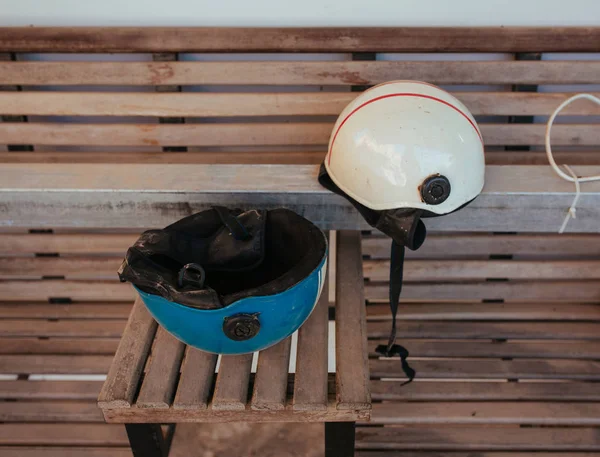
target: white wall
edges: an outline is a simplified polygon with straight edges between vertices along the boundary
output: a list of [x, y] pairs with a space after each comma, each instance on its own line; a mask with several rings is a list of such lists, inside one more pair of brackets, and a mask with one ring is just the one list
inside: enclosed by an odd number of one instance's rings
[[247, 26], [413, 26], [532, 25], [600, 25], [600, 0], [357, 0], [108, 0], [95, 1], [87, 0], [0, 0], [0, 26], [131, 25]]

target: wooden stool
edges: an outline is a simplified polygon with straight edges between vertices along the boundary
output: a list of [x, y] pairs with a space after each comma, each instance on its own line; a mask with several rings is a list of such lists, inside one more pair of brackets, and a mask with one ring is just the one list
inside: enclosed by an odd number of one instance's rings
[[[325, 447], [327, 456], [351, 456], [354, 452], [354, 427], [356, 420], [369, 420], [371, 407], [368, 366], [367, 339], [360, 240], [360, 232], [339, 232], [337, 236], [336, 299], [335, 314], [335, 375], [328, 375], [328, 290], [325, 286], [318, 304], [308, 320], [299, 330], [295, 374], [288, 373], [290, 355], [291, 337], [259, 353], [256, 374], [250, 374], [253, 355], [221, 356], [218, 374], [214, 374], [218, 356], [186, 346], [158, 326], [139, 298], [135, 303], [98, 401], [107, 423], [125, 423], [134, 456], [163, 457], [167, 455], [175, 424], [182, 422], [325, 422]], [[172, 424], [168, 436], [163, 435], [160, 424]]]

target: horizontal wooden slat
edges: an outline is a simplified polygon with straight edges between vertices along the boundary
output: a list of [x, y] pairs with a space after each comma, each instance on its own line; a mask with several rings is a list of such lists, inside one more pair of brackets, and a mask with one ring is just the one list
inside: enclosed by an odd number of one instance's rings
[[24, 402], [19, 401], [15, 402], [0, 402], [0, 420], [6, 423], [9, 422], [103, 422], [102, 412], [98, 408], [95, 402], [85, 402], [49, 401], [30, 401]]
[[52, 298], [69, 298], [74, 301], [110, 301], [121, 302], [134, 300], [136, 295], [134, 290], [129, 284], [121, 283], [117, 280], [111, 281], [95, 281], [37, 280], [30, 281], [18, 280], [0, 280], [0, 297], [8, 301], [40, 301]]
[[[296, 123], [250, 123], [228, 124], [97, 124], [53, 123], [6, 123], [0, 123], [0, 143], [9, 144], [114, 146], [265, 146], [288, 145], [327, 145], [333, 124], [312, 122]], [[488, 146], [495, 145], [544, 145], [545, 124], [481, 124], [480, 128], [485, 142]], [[600, 145], [600, 139], [596, 124], [578, 124], [560, 125], [554, 127], [552, 133], [553, 145]]]
[[[598, 339], [600, 335], [600, 323], [526, 322], [446, 322], [442, 321], [425, 323], [415, 322], [402, 322], [398, 324], [398, 336], [403, 338], [454, 339], [538, 339], [557, 340], [563, 339], [583, 340]], [[369, 322], [367, 325], [369, 338], [386, 338], [390, 327], [390, 322]]]
[[102, 385], [102, 381], [26, 381], [19, 380], [15, 381], [0, 381], [0, 398], [5, 399], [44, 400], [88, 400], [95, 403]]
[[19, 318], [33, 319], [37, 318], [42, 319], [94, 319], [98, 318], [103, 319], [126, 319], [132, 307], [132, 303], [83, 304], [79, 303], [69, 304], [6, 303], [0, 302], [0, 318], [20, 319]]
[[372, 424], [414, 425], [419, 424], [525, 424], [575, 426], [598, 426], [600, 422], [600, 403], [591, 403], [585, 404], [575, 403], [495, 402], [437, 402], [433, 403], [413, 402], [408, 405], [399, 405], [395, 403], [374, 403], [371, 419]]
[[[0, 451], [4, 457], [38, 457], [41, 455], [44, 457], [132, 457], [131, 449], [127, 447], [75, 447], [71, 446], [67, 447], [29, 447], [20, 446], [16, 447], [2, 447]], [[554, 456], [557, 457], [565, 457], [563, 456]]]
[[38, 445], [67, 446], [128, 446], [129, 442], [123, 425], [91, 424], [0, 424], [0, 445], [23, 445], [34, 446]]
[[18, 337], [0, 337], [0, 354], [82, 354], [113, 355], [117, 348], [119, 341], [119, 337], [109, 338], [66, 338], [62, 337], [58, 338], [38, 337], [35, 336], [26, 338]]
[[14, 254], [49, 253], [72, 254], [107, 254], [124, 255], [128, 247], [135, 242], [137, 235], [133, 234], [87, 233], [59, 234], [13, 234], [5, 233], [0, 235], [0, 252]]
[[0, 320], [0, 336], [30, 336], [34, 337], [43, 336], [54, 336], [58, 337], [62, 336], [73, 337], [119, 337], [125, 326], [125, 320], [106, 319], [62, 320], [15, 319]]
[[[402, 386], [401, 382], [391, 381], [381, 381], [371, 380], [372, 396], [374, 400], [395, 401], [494, 401], [560, 401], [565, 402], [578, 401], [591, 402], [600, 400], [600, 392], [595, 383], [570, 382], [444, 382], [433, 381], [429, 382], [416, 382]], [[398, 414], [402, 414], [403, 409], [413, 409], [412, 405], [398, 405]]]
[[[326, 154], [326, 150], [314, 152], [298, 152], [292, 151], [270, 152], [258, 152], [254, 151], [240, 152], [227, 151], [223, 152], [171, 152], [167, 154], [160, 152], [131, 152], [127, 151], [107, 152], [80, 151], [70, 152], [53, 152], [49, 151], [39, 152], [0, 152], [0, 163], [110, 163], [133, 164], [141, 163], [148, 164], [154, 163], [175, 164], [292, 164], [321, 164]], [[555, 156], [558, 161], [561, 156], [558, 152]], [[134, 238], [127, 246], [133, 244]], [[600, 164], [600, 160], [592, 164]], [[569, 161], [569, 163], [576, 164], [577, 162]]]
[[273, 422], [292, 422], [296, 423], [303, 422], [343, 422], [363, 420], [367, 420], [369, 416], [369, 410], [338, 410], [335, 406], [335, 402], [331, 400], [327, 410], [294, 411], [291, 404], [284, 409], [277, 411], [258, 411], [250, 409], [211, 409], [210, 406], [207, 410], [199, 409], [194, 407], [161, 409], [140, 408], [134, 407], [130, 408], [104, 409], [105, 420], [110, 423], [189, 423], [252, 422], [260, 423]]
[[[600, 363], [596, 362], [573, 360], [434, 360], [411, 360], [411, 366], [416, 370], [418, 378], [423, 379], [540, 379], [567, 380], [581, 380], [596, 381], [600, 380]], [[399, 360], [370, 360], [370, 366], [371, 376], [375, 378], [405, 378]]]
[[[284, 150], [277, 152], [264, 152], [252, 150], [242, 152], [234, 151], [208, 152], [188, 152], [163, 154], [162, 152], [139, 152], [119, 151], [97, 152], [89, 151], [55, 152], [51, 151], [37, 152], [24, 152], [20, 151], [6, 152], [0, 152], [0, 163], [57, 163], [80, 164], [84, 163], [155, 164], [159, 163], [172, 164], [275, 164], [299, 165], [321, 164], [327, 151], [311, 151], [301, 152]], [[496, 152], [486, 152], [486, 164], [491, 165], [547, 165], [548, 161], [545, 152], [503, 151]], [[568, 163], [572, 165], [600, 165], [600, 154], [594, 151], [576, 152], [564, 152], [558, 151], [553, 153], [557, 163]]]
[[[596, 281], [555, 281], [508, 282], [452, 283], [419, 284], [407, 283], [403, 285], [402, 296], [403, 300], [429, 300], [467, 301], [494, 300], [499, 299], [518, 302], [535, 301], [543, 301], [556, 302], [560, 301], [581, 302], [598, 302], [600, 298], [600, 283]], [[371, 285], [367, 284], [365, 288], [365, 295], [368, 300], [388, 300], [389, 285]]]
[[[178, 116], [211, 117], [309, 115], [338, 115], [346, 105], [356, 97], [356, 93], [347, 92], [285, 93], [150, 93], [44, 92], [38, 91], [28, 92], [19, 91], [15, 92], [0, 92], [0, 114], [12, 115], [113, 116]], [[528, 93], [522, 92], [478, 93], [463, 92], [455, 94], [474, 115], [547, 115], [572, 94], [550, 93]], [[564, 114], [579, 115], [600, 114], [600, 108], [592, 102], [585, 101], [571, 106], [564, 110]]]
[[584, 452], [537, 452], [534, 454], [526, 451], [522, 452], [495, 452], [497, 451], [485, 452], [477, 451], [476, 454], [468, 451], [462, 452], [453, 451], [450, 453], [445, 452], [429, 451], [422, 452], [420, 451], [394, 451], [390, 450], [384, 451], [376, 451], [367, 450], [354, 452], [355, 457], [597, 457], [597, 454]]
[[[444, 340], [426, 341], [414, 339], [402, 339], [402, 344], [409, 349], [411, 357], [458, 358], [533, 358], [556, 359], [585, 359], [596, 360], [600, 359], [600, 344], [596, 341], [585, 342], [575, 341], [510, 341], [506, 342], [465, 340], [461, 341]], [[372, 358], [381, 356], [375, 351], [377, 346], [386, 342], [387, 338], [369, 341], [369, 353]]]
[[[517, 234], [511, 235], [480, 233], [458, 234], [434, 234], [428, 235], [425, 243], [416, 251], [407, 251], [407, 259], [482, 256], [486, 258], [492, 255], [541, 256], [600, 256], [600, 237], [595, 234]], [[390, 258], [390, 242], [389, 238], [371, 235], [363, 236], [362, 242], [363, 254], [376, 258]]]
[[138, 390], [140, 380], [157, 328], [157, 323], [151, 316], [139, 297], [134, 305], [113, 360], [106, 380], [98, 398], [98, 405], [102, 407], [113, 406], [130, 407]]
[[[532, 320], [587, 321], [600, 321], [600, 307], [596, 304], [567, 304], [531, 303], [490, 303], [480, 304], [472, 303], [468, 304], [456, 303], [447, 304], [427, 303], [403, 303], [398, 310], [398, 315], [400, 320], [443, 320], [458, 321], [489, 320], [509, 321]], [[369, 321], [382, 320], [389, 320], [391, 316], [389, 304], [371, 304], [366, 308]]]
[[[315, 222], [323, 228], [350, 229], [369, 228], [349, 203], [321, 187], [317, 180], [318, 167], [295, 165], [157, 165], [133, 166], [45, 164], [5, 164], [0, 169], [0, 197], [3, 202], [0, 213], [0, 226], [21, 227], [156, 227], [165, 226], [186, 215], [214, 205], [253, 207], [260, 206], [269, 208], [285, 206]], [[575, 189], [571, 183], [559, 179], [549, 167], [487, 166], [486, 171], [486, 185], [478, 199], [459, 212], [426, 221], [430, 230], [536, 231], [557, 232], [574, 197]], [[582, 197], [578, 204], [578, 218], [569, 224], [568, 231], [599, 231], [600, 183], [587, 183], [582, 188]], [[98, 300], [129, 300], [134, 291], [126, 285], [116, 284], [104, 288], [102, 297], [94, 293]], [[599, 174], [597, 167], [576, 167], [575, 171], [582, 175]], [[16, 284], [12, 284], [12, 295], [21, 292], [23, 299], [34, 299]], [[60, 285], [63, 290], [74, 285], [67, 280]], [[1, 294], [6, 286], [0, 283]], [[527, 219], [521, 216], [527, 210]], [[86, 286], [88, 293], [94, 288]]]
[[[431, 261], [419, 260], [407, 260], [404, 267], [404, 281], [445, 281], [496, 278], [527, 279], [600, 279], [600, 260], [579, 260], [575, 261], [561, 260], [534, 260], [530, 261], [520, 260], [435, 260]], [[390, 262], [386, 260], [366, 260], [364, 264], [364, 277], [374, 281], [380, 281], [389, 279]], [[2, 268], [2, 263], [0, 259], [0, 273]]]
[[462, 426], [434, 427], [421, 426], [417, 427], [408, 426], [400, 429], [395, 427], [385, 427], [363, 428], [357, 429], [357, 449], [416, 450], [429, 450], [452, 451], [468, 450], [473, 451], [489, 450], [520, 451], [600, 451], [600, 439], [597, 428], [569, 428], [555, 427], [551, 428], [487, 427]]
[[[404, 273], [404, 281], [444, 281], [495, 278], [505, 278], [529, 280], [570, 279], [600, 279], [600, 260], [422, 260], [408, 259], [405, 264]], [[43, 276], [64, 276], [68, 279], [114, 279], [122, 261], [122, 257], [0, 257], [0, 279], [39, 278]], [[364, 276], [372, 281], [386, 281], [389, 276], [389, 260], [365, 260], [364, 265]], [[104, 305], [115, 310], [119, 309], [117, 305]]]
[[597, 51], [600, 32], [598, 27], [385, 27], [352, 28], [348, 27], [289, 28], [167, 27], [71, 27], [67, 28], [47, 27], [13, 27], [0, 29], [0, 52], [185, 52], [357, 52], [364, 51], [395, 52], [516, 52], [569, 51], [590, 52]]
[[87, 62], [20, 62], [0, 63], [0, 84], [36, 85], [222, 85], [372, 85], [392, 80], [421, 80], [439, 84], [597, 84], [600, 80], [598, 73], [599, 62], [595, 61], [448, 61], [438, 62], [416, 61], [392, 61], [272, 62]]
[[83, 356], [61, 355], [0, 355], [0, 373], [13, 374], [107, 374], [113, 355], [87, 355]]
[[123, 257], [4, 257], [0, 257], [0, 278], [33, 278], [50, 275], [53, 276], [64, 276], [68, 278], [79, 279], [89, 278], [104, 279], [113, 279], [117, 278], [117, 271], [123, 261]]

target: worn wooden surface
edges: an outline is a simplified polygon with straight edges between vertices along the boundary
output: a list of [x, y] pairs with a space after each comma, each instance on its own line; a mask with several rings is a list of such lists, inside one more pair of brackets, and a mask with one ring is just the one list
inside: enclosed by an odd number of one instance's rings
[[[161, 93], [151, 94], [143, 93], [57, 92], [0, 92], [0, 113], [30, 115], [95, 116], [163, 116], [224, 117], [247, 116], [298, 116], [303, 115], [326, 116], [336, 116], [357, 96], [353, 92], [279, 93]], [[553, 93], [483, 92], [479, 93], [460, 92], [454, 93], [467, 107], [473, 115], [547, 115], [572, 94], [568, 93]], [[562, 113], [573, 115], [596, 115], [600, 113], [600, 107], [589, 100], [568, 106]]]
[[[126, 362], [121, 355], [132, 340], [139, 343], [128, 352], [128, 357], [146, 368], [143, 380], [133, 368], [112, 367], [98, 402], [107, 421], [119, 423], [224, 422], [320, 422], [366, 420], [369, 416], [371, 407], [367, 369], [368, 351], [364, 301], [361, 291], [362, 279], [360, 233], [345, 233], [339, 237], [337, 261], [343, 263], [336, 268], [337, 286], [348, 290], [337, 293], [336, 308], [336, 324], [337, 344], [343, 347], [337, 352], [335, 382], [328, 374], [329, 288], [326, 279], [320, 299], [313, 313], [298, 332], [295, 370], [290, 374], [291, 337], [259, 353], [256, 374], [251, 373], [253, 354], [220, 356], [217, 375], [215, 369], [216, 357], [188, 348], [182, 364], [184, 346], [160, 328], [155, 336], [150, 357], [148, 353], [149, 343], [134, 332], [131, 322], [125, 330], [114, 363], [119, 365]], [[145, 314], [136, 328], [149, 328], [150, 315]], [[139, 314], [139, 302], [136, 302], [132, 316]], [[129, 394], [139, 391], [136, 399]], [[123, 388], [124, 379], [130, 384]]]
[[545, 52], [592, 51], [597, 50], [600, 37], [600, 28], [596, 27], [378, 27], [263, 28], [139, 27], [71, 27], [67, 28], [45, 27], [0, 28], [0, 52], [78, 52], [89, 53], [134, 52], [371, 52]]
[[0, 62], [0, 84], [89, 86], [96, 85], [268, 85], [276, 86], [301, 85], [317, 86], [322, 85], [334, 86], [371, 85], [397, 79], [422, 80], [439, 84], [509, 84], [513, 83], [534, 84], [593, 84], [599, 81], [597, 61], [501, 61], [439, 61], [413, 61], [409, 57], [402, 61], [316, 61], [214, 62], [82, 62]]
[[[599, 28], [497, 28], [259, 29], [0, 29], [0, 94], [2, 187], [11, 179], [12, 197], [1, 199], [7, 208], [0, 238], [0, 371], [11, 379], [1, 382], [0, 455], [11, 457], [131, 456], [123, 426], [100, 424], [92, 403], [102, 381], [34, 381], [39, 375], [107, 373], [134, 296], [130, 288], [117, 283], [113, 268], [142, 228], [161, 227], [210, 203], [224, 202], [219, 191], [204, 201], [198, 200], [199, 182], [208, 180], [188, 164], [319, 164], [324, 157], [330, 124], [351, 96], [347, 89], [397, 79], [417, 79], [445, 85], [473, 85], [468, 92], [450, 88], [477, 116], [487, 141], [486, 162], [490, 165], [520, 165], [504, 174], [492, 166], [486, 180], [491, 189], [466, 210], [443, 219], [426, 221], [429, 229], [482, 230], [487, 233], [432, 234], [421, 250], [409, 253], [399, 323], [400, 340], [410, 351], [418, 376], [416, 382], [400, 388], [399, 361], [379, 359], [373, 348], [386, 340], [388, 324], [386, 273], [389, 242], [372, 234], [363, 239], [369, 340], [367, 346], [372, 374], [373, 426], [357, 428], [358, 457], [585, 457], [600, 453], [598, 418], [598, 336], [600, 292], [597, 275], [600, 244], [596, 235], [554, 235], [574, 195], [572, 186], [551, 175], [542, 147], [543, 124], [508, 124], [509, 118], [549, 114], [576, 84], [599, 84], [599, 62], [590, 56], [558, 55], [556, 61], [505, 60], [511, 55], [479, 55], [480, 61], [417, 61], [415, 56], [378, 56], [400, 60], [350, 61], [350, 55], [321, 56], [308, 54], [295, 61], [143, 62], [140, 55], [123, 56], [128, 62], [18, 62], [16, 52], [182, 52], [186, 51], [371, 52], [600, 52]], [[554, 142], [558, 163], [585, 165], [578, 173], [585, 174], [600, 163], [594, 105], [579, 102], [564, 112], [579, 116], [574, 126], [556, 126]], [[187, 420], [195, 420], [199, 410], [210, 411], [216, 358], [187, 351], [170, 413], [181, 407]], [[270, 413], [295, 421], [298, 413], [280, 405], [282, 376], [278, 377], [279, 391], [266, 398], [260, 372], [249, 377], [248, 404], [276, 406]], [[597, 232], [597, 187], [586, 183], [577, 217], [568, 230]], [[180, 164], [183, 175], [142, 176], [137, 198], [111, 191], [142, 172], [139, 164]], [[324, 193], [319, 195], [339, 228], [367, 228], [350, 209]], [[325, 226], [330, 222], [306, 205], [304, 190], [283, 202]], [[160, 118], [193, 116], [212, 124], [190, 133], [191, 128], [157, 123]], [[221, 86], [218, 92], [155, 93], [177, 85]], [[80, 227], [77, 233], [28, 234], [26, 228], [55, 228], [66, 224]], [[147, 87], [116, 94], [92, 92], [94, 85]], [[510, 91], [523, 85], [553, 84], [558, 93]], [[94, 164], [109, 164], [99, 176], [123, 175], [121, 180], [94, 183]], [[36, 173], [37, 163], [57, 163], [52, 181]], [[333, 409], [316, 413], [310, 420], [348, 420]], [[82, 125], [71, 127], [55, 116], [81, 116]], [[273, 355], [266, 368], [284, 364], [286, 350]], [[135, 231], [106, 233], [96, 230], [136, 225]], [[489, 231], [549, 231], [548, 235], [493, 233]], [[87, 165], [79, 177], [67, 170], [76, 163]], [[112, 116], [107, 126], [84, 116]], [[190, 151], [163, 153], [162, 147], [187, 147]], [[256, 193], [234, 202], [252, 205]], [[23, 164], [19, 171], [7, 170], [5, 163]], [[182, 197], [174, 197], [181, 182], [187, 186]], [[222, 411], [221, 422], [240, 412]], [[58, 254], [57, 258], [34, 257], [35, 253]], [[78, 93], [58, 86], [81, 86]], [[120, 116], [135, 116], [126, 125]], [[530, 150], [503, 150], [526, 145]], [[336, 389], [330, 376], [330, 395]], [[286, 385], [293, 393], [293, 378]]]
[[[107, 164], [71, 165], [31, 164], [27, 165], [5, 164], [0, 169], [0, 179], [4, 186], [0, 191], [4, 202], [0, 214], [5, 215], [0, 221], [3, 226], [136, 227], [165, 226], [179, 218], [216, 204], [265, 207], [286, 206], [301, 213], [324, 228], [353, 229], [368, 227], [347, 201], [321, 188], [316, 179], [318, 166], [249, 165], [146, 165], [142, 167], [115, 167]], [[486, 185], [478, 199], [459, 212], [427, 221], [428, 228], [449, 230], [520, 231], [557, 232], [574, 196], [574, 186], [554, 175], [549, 166], [488, 166], [486, 170]], [[598, 231], [597, 214], [600, 203], [600, 182], [582, 185], [582, 196], [578, 204], [578, 218], [569, 224], [568, 231], [594, 232]], [[587, 175], [598, 173], [598, 167], [575, 167], [576, 172]], [[523, 209], [527, 209], [527, 217], [523, 217]]]

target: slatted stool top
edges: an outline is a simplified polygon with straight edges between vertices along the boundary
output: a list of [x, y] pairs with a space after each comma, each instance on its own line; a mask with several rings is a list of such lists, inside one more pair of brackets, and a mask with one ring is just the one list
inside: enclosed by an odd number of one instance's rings
[[280, 343], [259, 353], [256, 374], [251, 373], [253, 355], [222, 356], [217, 370], [217, 356], [189, 347], [177, 340], [156, 323], [139, 298], [135, 303], [98, 401], [107, 422], [122, 423], [161, 423], [239, 421], [254, 422], [355, 421], [369, 418], [371, 409], [360, 237], [359, 232], [338, 232], [337, 237], [336, 299], [335, 306], [335, 374], [328, 374], [328, 283], [312, 315], [298, 332], [295, 374], [289, 373], [291, 337]]

